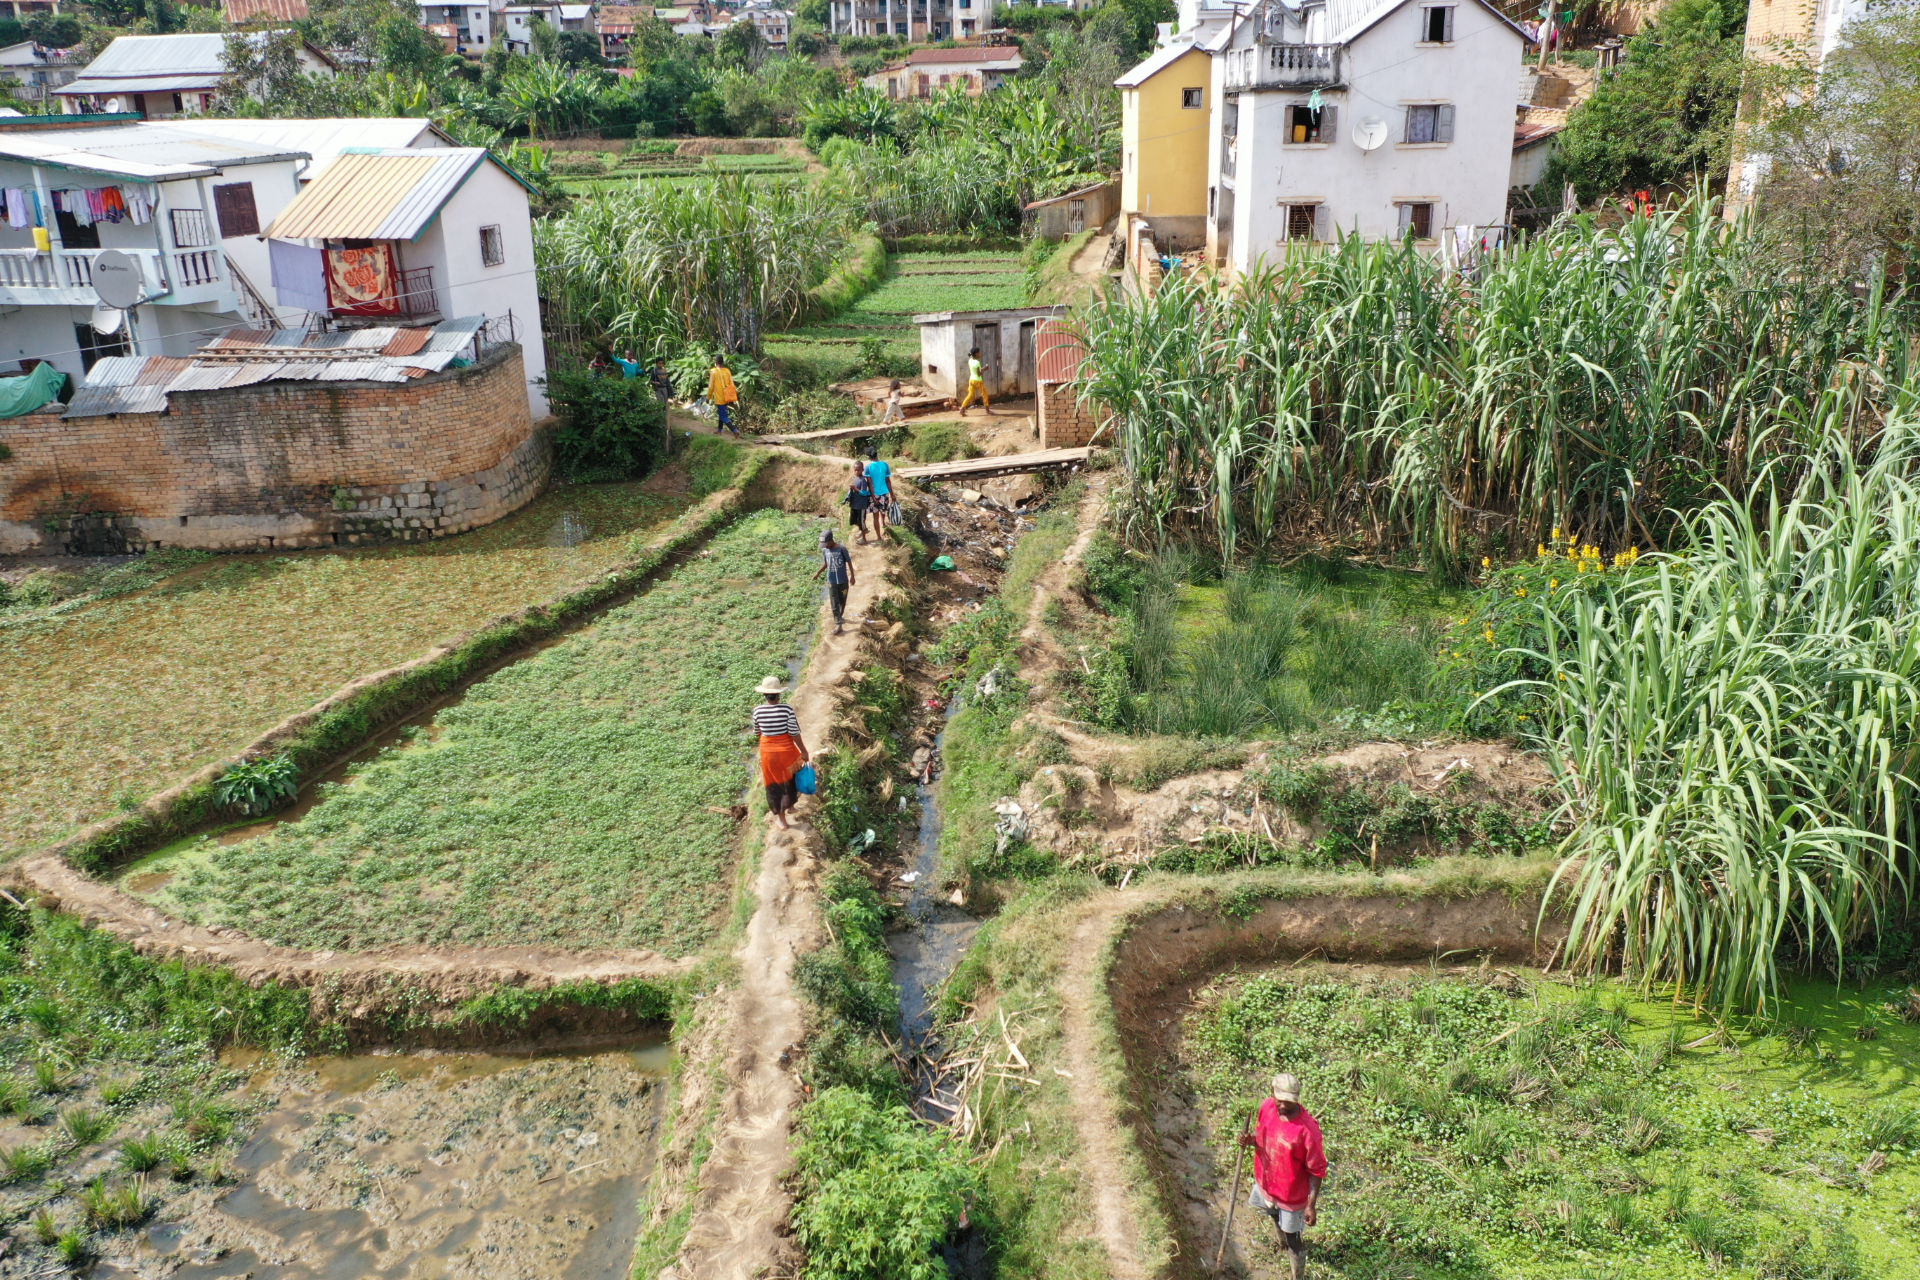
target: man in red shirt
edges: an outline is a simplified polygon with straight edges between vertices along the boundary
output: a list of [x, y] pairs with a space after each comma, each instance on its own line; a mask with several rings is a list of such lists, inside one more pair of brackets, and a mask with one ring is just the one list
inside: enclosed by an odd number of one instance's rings
[[1272, 1095], [1262, 1103], [1253, 1134], [1241, 1134], [1241, 1144], [1255, 1149], [1255, 1174], [1248, 1202], [1272, 1218], [1289, 1253], [1293, 1280], [1304, 1280], [1306, 1263], [1303, 1231], [1317, 1222], [1317, 1200], [1327, 1169], [1321, 1132], [1316, 1121], [1299, 1102], [1300, 1083], [1294, 1075], [1282, 1073], [1272, 1078]]

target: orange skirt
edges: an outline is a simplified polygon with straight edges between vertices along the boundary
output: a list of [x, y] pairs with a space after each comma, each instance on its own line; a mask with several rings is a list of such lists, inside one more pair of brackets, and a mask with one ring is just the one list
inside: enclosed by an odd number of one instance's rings
[[791, 780], [800, 768], [802, 762], [798, 746], [791, 735], [761, 736], [760, 741], [760, 759], [763, 784], [769, 786], [783, 784]]

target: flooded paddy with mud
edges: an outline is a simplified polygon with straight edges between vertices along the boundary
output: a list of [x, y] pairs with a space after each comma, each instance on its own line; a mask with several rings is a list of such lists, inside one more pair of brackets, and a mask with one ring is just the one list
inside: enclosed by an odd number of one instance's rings
[[340, 1280], [367, 1276], [624, 1278], [639, 1228], [639, 1205], [653, 1168], [671, 1048], [662, 1036], [539, 1054], [424, 1052], [309, 1059], [297, 1065], [229, 1054], [229, 1065], [253, 1072], [244, 1092], [265, 1110], [222, 1180], [192, 1187], [138, 1230], [104, 1239], [94, 1277]]

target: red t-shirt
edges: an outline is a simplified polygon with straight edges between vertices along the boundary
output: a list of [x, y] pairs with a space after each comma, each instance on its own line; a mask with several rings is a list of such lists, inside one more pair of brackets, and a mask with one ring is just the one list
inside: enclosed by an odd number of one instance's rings
[[1283, 1117], [1275, 1100], [1269, 1096], [1261, 1105], [1255, 1130], [1255, 1156], [1256, 1178], [1262, 1190], [1270, 1200], [1286, 1209], [1299, 1210], [1307, 1204], [1310, 1191], [1309, 1178], [1324, 1178], [1328, 1172], [1320, 1127], [1304, 1107], [1297, 1107], [1292, 1117]]

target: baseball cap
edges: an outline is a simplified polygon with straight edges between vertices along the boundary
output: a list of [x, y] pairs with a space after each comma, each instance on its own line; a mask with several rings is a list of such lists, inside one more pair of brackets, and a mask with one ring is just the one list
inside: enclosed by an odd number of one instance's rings
[[1271, 1083], [1272, 1096], [1277, 1101], [1299, 1103], [1300, 1080], [1295, 1076], [1287, 1073], [1281, 1073], [1274, 1076]]

